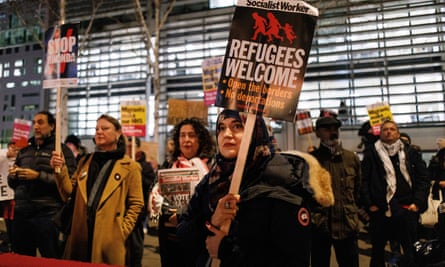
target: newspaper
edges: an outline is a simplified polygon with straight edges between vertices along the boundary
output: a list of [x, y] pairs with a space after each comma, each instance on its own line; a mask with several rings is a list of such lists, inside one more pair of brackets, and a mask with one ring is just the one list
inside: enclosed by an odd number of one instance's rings
[[190, 199], [194, 192], [195, 186], [199, 183], [200, 177], [198, 168], [174, 168], [172, 169], [162, 169], [158, 170], [158, 180], [161, 194], [165, 199], [169, 203], [176, 208], [181, 209], [182, 207], [187, 205]]

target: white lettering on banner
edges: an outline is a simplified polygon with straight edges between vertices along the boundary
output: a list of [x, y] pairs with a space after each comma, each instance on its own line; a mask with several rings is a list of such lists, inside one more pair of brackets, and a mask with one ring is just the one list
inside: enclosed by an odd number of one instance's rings
[[228, 76], [255, 82], [264, 82], [267, 84], [272, 84], [291, 88], [296, 86], [301, 67], [303, 66], [305, 53], [304, 49], [297, 49], [292, 47], [278, 46], [274, 44], [267, 44], [252, 42], [244, 40], [232, 39], [226, 66], [225, 75]]
[[298, 4], [292, 4], [288, 2], [283, 1], [279, 2], [273, 1], [255, 1], [247, 0], [246, 2], [246, 6], [251, 7], [258, 8], [262, 8], [275, 10], [279, 10], [293, 12], [309, 13], [310, 8], [302, 4], [296, 3]]
[[74, 62], [76, 61], [76, 57], [75, 53], [68, 54], [68, 53], [66, 54], [62, 54], [58, 55], [48, 56], [47, 59], [48, 64], [56, 64], [66, 62], [64, 63]]
[[73, 52], [73, 48], [76, 44], [76, 39], [73, 35], [69, 37], [57, 38], [49, 40], [48, 43], [48, 53], [53, 54], [60, 52], [63, 53], [71, 53]]

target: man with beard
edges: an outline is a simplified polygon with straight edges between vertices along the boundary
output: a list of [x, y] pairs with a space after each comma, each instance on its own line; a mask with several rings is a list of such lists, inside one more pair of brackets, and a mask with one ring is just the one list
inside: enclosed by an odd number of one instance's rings
[[383, 122], [380, 129], [380, 137], [371, 148], [365, 151], [362, 163], [363, 177], [363, 184], [361, 190], [361, 200], [370, 215], [370, 229], [372, 248], [370, 267], [385, 267], [385, 246], [390, 237], [395, 237], [400, 243], [403, 250], [400, 266], [416, 266], [414, 262], [414, 248], [413, 244], [417, 239], [418, 223], [419, 215], [426, 210], [430, 183], [426, 166], [419, 150], [403, 143], [400, 139], [400, 132], [397, 123], [389, 120]]
[[[50, 165], [50, 161], [52, 153], [55, 149], [55, 132], [56, 122], [54, 116], [50, 113], [46, 111], [40, 111], [33, 117], [33, 128], [34, 136], [29, 139], [28, 146], [21, 149], [16, 158], [14, 166], [9, 169], [8, 179], [8, 183], [15, 193], [15, 200], [14, 217], [12, 229], [12, 244], [13, 252], [24, 255], [33, 256], [37, 256], [37, 248], [42, 257], [51, 258], [59, 258], [61, 254], [61, 249], [59, 246], [59, 232], [53, 221], [53, 217], [63, 204], [56, 186], [54, 170]], [[64, 157], [70, 175], [73, 174], [76, 168], [76, 162], [73, 154], [67, 146], [61, 144]]]
[[313, 224], [312, 233], [311, 267], [330, 267], [331, 249], [333, 245], [337, 262], [340, 267], [359, 267], [359, 261], [358, 238], [359, 228], [358, 209], [359, 191], [361, 180], [361, 164], [358, 156], [354, 153], [343, 148], [339, 139], [339, 129], [341, 126], [341, 122], [331, 115], [317, 118], [315, 132], [317, 137], [320, 138], [320, 146], [310, 153], [317, 158], [321, 166], [323, 167], [330, 173], [335, 201], [334, 205], [329, 207], [323, 207], [316, 205], [311, 209], [312, 220]]

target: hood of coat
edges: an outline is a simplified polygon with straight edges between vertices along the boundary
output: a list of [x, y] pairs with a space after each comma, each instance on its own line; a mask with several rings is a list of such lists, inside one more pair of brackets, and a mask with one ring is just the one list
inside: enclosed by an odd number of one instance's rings
[[304, 152], [298, 151], [286, 151], [281, 153], [287, 153], [294, 154], [299, 157], [303, 158], [308, 166], [308, 173], [307, 182], [312, 192], [313, 197], [320, 205], [324, 207], [328, 207], [333, 205], [335, 201], [331, 183], [331, 176], [328, 171], [321, 166], [316, 158], [310, 154]]

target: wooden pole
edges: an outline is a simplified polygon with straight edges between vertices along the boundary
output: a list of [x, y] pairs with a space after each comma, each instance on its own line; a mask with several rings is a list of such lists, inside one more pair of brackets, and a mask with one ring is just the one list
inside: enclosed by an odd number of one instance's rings
[[[62, 151], [61, 146], [61, 133], [62, 129], [61, 125], [62, 111], [61, 113], [62, 99], [62, 89], [60, 88], [56, 88], [57, 92], [56, 107], [56, 123], [55, 128], [56, 126], [55, 137], [55, 150], [60, 156]], [[60, 169], [58, 166], [55, 170], [56, 173], [60, 173]], [[59, 70], [57, 70], [58, 72], [58, 78], [60, 75]], [[59, 68], [60, 67], [56, 68], [59, 69]]]
[[135, 158], [136, 152], [136, 137], [134, 136], [132, 137], [131, 150], [131, 158], [134, 160], [136, 160], [136, 156]]
[[313, 147], [312, 139], [311, 138], [310, 134], [306, 134], [309, 147]]
[[[56, 126], [55, 137], [55, 150], [60, 156], [62, 152], [61, 144], [62, 128], [62, 121], [63, 115], [62, 117], [63, 103], [63, 88], [61, 88], [60, 83], [60, 62], [58, 62], [57, 65], [57, 83], [60, 85], [55, 89], [57, 90], [56, 97], [56, 123], [55, 128]], [[65, 0], [60, 0], [60, 16], [59, 27], [65, 23]], [[55, 171], [56, 173], [60, 173], [60, 168], [56, 168]], [[60, 52], [61, 51], [56, 52], [59, 54]], [[61, 37], [60, 35], [59, 38]]]

